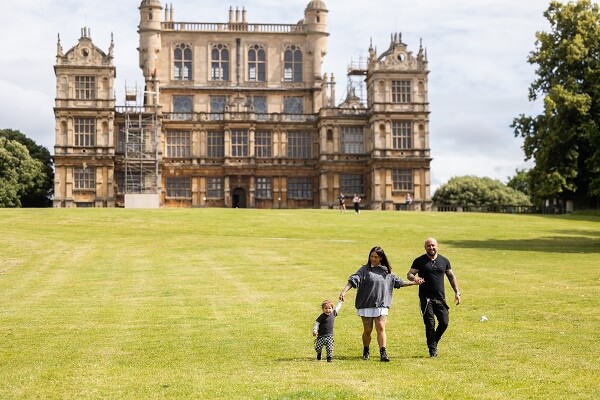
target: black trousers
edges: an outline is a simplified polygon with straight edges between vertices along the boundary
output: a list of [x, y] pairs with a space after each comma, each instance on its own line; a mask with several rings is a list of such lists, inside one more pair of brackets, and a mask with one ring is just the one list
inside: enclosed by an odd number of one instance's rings
[[[435, 349], [442, 336], [448, 327], [449, 321], [449, 308], [444, 299], [435, 299], [421, 298], [420, 301], [421, 310], [425, 327], [427, 345], [429, 349]], [[436, 326], [436, 318], [437, 320], [437, 329]]]

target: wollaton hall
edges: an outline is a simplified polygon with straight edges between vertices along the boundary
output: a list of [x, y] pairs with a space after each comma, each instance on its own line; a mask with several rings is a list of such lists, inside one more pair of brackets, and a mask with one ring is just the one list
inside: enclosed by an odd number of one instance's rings
[[422, 45], [413, 54], [398, 33], [392, 33], [389, 47], [381, 53], [371, 44], [364, 60], [348, 66], [346, 93], [339, 105], [335, 102], [336, 77], [321, 70], [328, 48], [328, 9], [322, 0], [309, 1], [299, 22], [275, 24], [251, 23], [248, 9], [223, 9], [225, 22], [177, 22], [173, 5], [162, 5], [159, 0], [143, 0], [139, 7], [139, 62], [144, 89], [127, 91], [118, 106], [115, 92], [114, 40], [106, 52], [94, 45], [88, 28], [83, 28], [78, 42], [65, 53], [59, 37], [56, 56], [55, 143], [55, 207], [202, 207], [277, 208], [337, 208], [340, 192], [350, 199], [356, 193], [362, 197], [361, 208], [375, 210], [403, 210], [408, 194], [413, 198], [412, 210], [431, 209], [428, 82], [428, 60]]

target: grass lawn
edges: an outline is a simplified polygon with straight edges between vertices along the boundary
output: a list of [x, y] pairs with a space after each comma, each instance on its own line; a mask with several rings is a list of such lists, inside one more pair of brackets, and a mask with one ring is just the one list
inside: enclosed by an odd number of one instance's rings
[[[559, 399], [593, 399], [600, 393], [600, 216], [586, 215], [555, 216], [363, 211], [360, 215], [331, 210], [182, 209], [140, 210], [106, 209], [0, 209], [0, 399]], [[423, 242], [429, 235], [438, 238], [441, 253], [450, 259], [461, 286], [463, 305], [450, 307], [450, 327], [439, 345], [440, 356], [433, 360], [428, 356], [415, 286], [396, 290], [388, 322], [388, 353], [392, 362], [362, 361], [361, 323], [354, 310], [355, 291], [351, 290], [336, 322], [334, 362], [316, 362], [311, 329], [324, 298], [336, 299], [350, 274], [366, 261], [371, 246], [382, 245], [396, 274], [404, 278], [413, 259], [424, 252]], [[449, 302], [453, 290], [446, 284]]]

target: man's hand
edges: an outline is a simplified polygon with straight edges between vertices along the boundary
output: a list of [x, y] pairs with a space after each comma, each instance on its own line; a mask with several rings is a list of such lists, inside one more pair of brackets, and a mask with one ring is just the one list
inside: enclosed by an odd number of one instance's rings
[[460, 293], [456, 293], [455, 296], [455, 304], [458, 305], [460, 304], [461, 300], [461, 295]]

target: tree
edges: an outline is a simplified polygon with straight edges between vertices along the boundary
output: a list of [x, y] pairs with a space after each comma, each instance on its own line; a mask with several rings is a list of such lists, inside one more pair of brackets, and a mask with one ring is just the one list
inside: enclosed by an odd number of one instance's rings
[[588, 0], [579, 0], [566, 3], [552, 1], [544, 15], [550, 24], [550, 32], [536, 32], [536, 49], [529, 54], [528, 63], [537, 65], [536, 78], [529, 88], [529, 100], [534, 101], [543, 98], [544, 112], [536, 116], [521, 115], [513, 120], [514, 136], [524, 138], [523, 148], [526, 160], [534, 159], [535, 165], [530, 171], [531, 195], [534, 200], [553, 199], [573, 199], [576, 205], [581, 207], [598, 206], [600, 198], [600, 6]]
[[521, 192], [529, 196], [531, 191], [530, 190], [531, 185], [530, 178], [530, 174], [528, 170], [520, 169], [516, 169], [514, 177], [509, 177], [507, 184], [508, 187]]
[[530, 206], [531, 202], [526, 194], [508, 187], [498, 180], [494, 180], [486, 177], [466, 176], [461, 177], [453, 177], [448, 182], [437, 189], [432, 198], [433, 202], [440, 205], [449, 205], [480, 208], [483, 207], [495, 208], [509, 206]]
[[38, 145], [32, 140], [19, 131], [10, 129], [2, 129], [0, 132], [0, 137], [23, 144], [27, 148], [29, 153], [32, 158], [40, 161], [43, 166], [41, 173], [35, 180], [35, 184], [28, 189], [20, 197], [20, 203], [22, 207], [50, 207], [52, 204], [51, 198], [53, 191], [54, 172], [53, 167], [53, 161], [50, 153], [47, 148]]
[[21, 207], [21, 197], [39, 183], [39, 179], [42, 174], [43, 166], [42, 162], [31, 157], [26, 147], [19, 142], [0, 137], [0, 207]]

